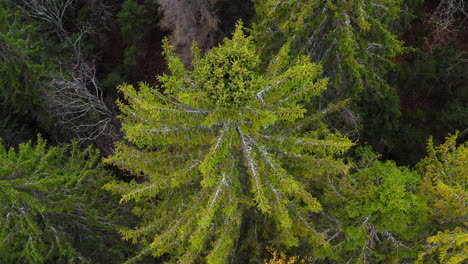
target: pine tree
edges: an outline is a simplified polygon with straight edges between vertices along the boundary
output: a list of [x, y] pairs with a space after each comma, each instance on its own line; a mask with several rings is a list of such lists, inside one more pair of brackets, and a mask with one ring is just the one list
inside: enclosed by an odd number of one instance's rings
[[12, 148], [8, 150], [0, 145], [0, 263], [111, 263], [121, 260], [126, 251], [117, 234], [112, 230], [121, 217], [108, 218], [114, 210], [113, 201], [102, 189], [104, 182], [110, 178], [110, 172], [103, 168], [98, 153], [91, 148], [81, 151], [76, 143], [60, 147], [47, 147], [45, 140], [38, 136], [37, 144], [26, 143], [20, 145], [18, 151]]
[[331, 133], [319, 120], [325, 113], [306, 112], [303, 103], [320, 94], [326, 87], [327, 79], [319, 79], [320, 67], [305, 57], [290, 59], [288, 45], [284, 46], [265, 71], [261, 70], [261, 62], [251, 37], [244, 36], [242, 26], [238, 26], [231, 39], [225, 39], [222, 45], [214, 48], [201, 58], [199, 48], [193, 47], [193, 70], [187, 70], [171, 45], [166, 40], [164, 48], [171, 74], [159, 76], [163, 91], [141, 83], [137, 89], [130, 85], [120, 86], [127, 103], [119, 101], [123, 130], [129, 143], [118, 142], [115, 154], [106, 161], [142, 178], [128, 183], [118, 182], [108, 184], [107, 188], [122, 195], [122, 202], [134, 200], [137, 205], [133, 212], [143, 219], [138, 228], [122, 230], [124, 238], [144, 245], [144, 250], [128, 262], [136, 261], [145, 254], [160, 256], [167, 254], [171, 262], [192, 263], [199, 261], [210, 263], [225, 263], [239, 248], [241, 232], [256, 232], [245, 220], [262, 217], [269, 223], [273, 237], [269, 242], [277, 246], [289, 247], [298, 245], [300, 240], [311, 242], [322, 238], [314, 230], [310, 215], [322, 209], [308, 184], [317, 175], [344, 173], [348, 167], [337, 157], [353, 144], [339, 133]]

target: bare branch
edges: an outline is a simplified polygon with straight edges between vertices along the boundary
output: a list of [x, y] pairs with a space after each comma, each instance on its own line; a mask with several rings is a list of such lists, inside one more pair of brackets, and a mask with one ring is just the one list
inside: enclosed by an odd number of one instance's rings
[[432, 53], [434, 49], [444, 44], [448, 40], [462, 31], [468, 29], [468, 3], [464, 0], [441, 0], [435, 11], [429, 18], [427, 22], [431, 27], [431, 34], [426, 39], [426, 45], [429, 50], [429, 53]]
[[75, 138], [80, 142], [93, 142], [99, 145], [102, 150], [110, 153], [112, 150], [112, 143], [121, 136], [118, 130], [118, 122], [113, 111], [108, 108], [104, 101], [103, 94], [95, 75], [96, 71], [93, 64], [84, 62], [79, 56], [74, 65], [69, 66], [70, 77], [61, 73], [51, 76], [45, 98], [48, 103], [48, 109], [52, 116], [58, 120], [57, 126], [73, 133]]

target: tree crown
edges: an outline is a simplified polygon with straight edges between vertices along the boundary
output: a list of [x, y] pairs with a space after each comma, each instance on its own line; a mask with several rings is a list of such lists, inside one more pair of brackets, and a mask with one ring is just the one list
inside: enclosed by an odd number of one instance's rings
[[[335, 157], [347, 150], [353, 144], [339, 133], [332, 133], [318, 121], [324, 113], [307, 113], [302, 103], [324, 90], [328, 80], [318, 78], [321, 68], [304, 57], [293, 59], [289, 56], [289, 48], [286, 44], [263, 72], [259, 66], [260, 60], [251, 38], [244, 34], [239, 24], [232, 37], [203, 56], [194, 48], [193, 70], [186, 70], [181, 60], [166, 40], [164, 52], [167, 58], [170, 73], [159, 77], [164, 93], [141, 82], [138, 90], [129, 84], [119, 87], [128, 103], [120, 102], [122, 126], [127, 138], [134, 146], [121, 143], [117, 145], [116, 153], [106, 161], [145, 178], [141, 184], [134, 181], [127, 183], [117, 182], [109, 184], [107, 188], [122, 195], [122, 201], [135, 200], [140, 204], [137, 212], [144, 217], [144, 224], [135, 230], [123, 230], [124, 237], [146, 245], [146, 249], [140, 255], [151, 253], [157, 256], [170, 252], [179, 262], [190, 263], [204, 256], [209, 263], [224, 263], [235, 249], [235, 242], [239, 239], [243, 216], [252, 211], [265, 215], [273, 224], [278, 235], [278, 243], [287, 246], [297, 245], [300, 237], [318, 238], [307, 218], [307, 214], [320, 211], [321, 205], [304, 184], [316, 174], [344, 172], [348, 167]], [[148, 235], [155, 238], [151, 242], [146, 239]], [[154, 196], [160, 200], [155, 207]]]

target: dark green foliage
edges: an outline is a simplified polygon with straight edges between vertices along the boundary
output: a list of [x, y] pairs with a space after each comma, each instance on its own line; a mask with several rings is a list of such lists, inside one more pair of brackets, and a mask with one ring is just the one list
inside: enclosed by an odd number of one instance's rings
[[446, 134], [452, 131], [465, 129], [468, 125], [468, 54], [451, 43], [443, 48], [435, 49], [431, 55], [419, 52], [407, 57], [405, 61], [399, 65], [397, 73], [393, 75], [392, 79], [402, 99], [401, 106], [403, 113], [400, 130], [390, 139], [394, 148], [390, 149], [390, 155], [399, 162], [414, 164], [423, 156], [425, 143], [430, 136], [434, 136], [436, 142], [440, 142]]
[[16, 112], [25, 112], [30, 110], [37, 106], [38, 100], [40, 81], [47, 75], [46, 70], [44, 54], [42, 46], [42, 42], [38, 39], [38, 34], [32, 26], [24, 24], [18, 10], [9, 6], [5, 2], [0, 2], [0, 102], [4, 107], [8, 107]]
[[145, 5], [140, 4], [134, 0], [127, 0], [122, 4], [120, 12], [117, 15], [118, 22], [120, 26], [120, 28], [124, 41], [138, 43], [142, 41], [144, 37], [151, 29], [153, 23], [155, 19], [153, 14], [149, 11]]
[[115, 87], [124, 81], [128, 82], [133, 81], [139, 70], [142, 62], [145, 56], [148, 52], [147, 44], [145, 40], [150, 32], [155, 27], [155, 23], [157, 20], [157, 5], [151, 1], [147, 1], [142, 4], [134, 0], [127, 0], [122, 4], [121, 9], [117, 15], [117, 19], [125, 46], [123, 57], [123, 64], [118, 67], [111, 73], [109, 75], [104, 82], [107, 86], [111, 85]]
[[414, 25], [419, 15], [421, 15], [422, 7], [423, 3], [428, 1], [422, 0], [405, 0], [401, 2], [399, 20], [395, 21], [391, 24], [391, 31], [394, 32], [401, 37], [405, 31], [410, 30]]
[[102, 186], [112, 174], [101, 166], [99, 154], [91, 148], [81, 151], [75, 143], [61, 147], [47, 147], [44, 140], [39, 137], [35, 145], [28, 143], [20, 145], [18, 151], [12, 148], [8, 150], [0, 145], [0, 262], [5, 263], [115, 263], [122, 259], [126, 251], [118, 237], [112, 230], [120, 218], [115, 213], [114, 201], [102, 190]]
[[18, 113], [11, 113], [7, 107], [0, 107], [0, 138], [2, 138], [3, 144], [6, 148], [15, 147], [24, 142], [35, 139], [36, 135], [39, 131], [38, 127], [35, 121], [31, 116]]
[[397, 130], [400, 115], [399, 98], [395, 89], [390, 86], [385, 77], [394, 67], [394, 58], [405, 53], [408, 49], [403, 46], [403, 42], [391, 30], [398, 22], [404, 0], [392, 1], [367, 1], [363, 0], [349, 1], [334, 1], [298, 0], [281, 2], [273, 0], [269, 1], [254, 1], [256, 6], [253, 33], [260, 43], [260, 50], [265, 57], [269, 58], [283, 43], [290, 42], [293, 50], [296, 54], [307, 54], [312, 60], [323, 65], [323, 76], [330, 78], [329, 88], [310, 109], [322, 108], [329, 103], [346, 98], [352, 99], [347, 111], [331, 117], [326, 120], [328, 124], [339, 129], [343, 132], [379, 147], [378, 151], [390, 148], [392, 143], [389, 139]]
[[396, 142], [393, 141], [393, 137], [400, 127], [400, 119], [401, 115], [400, 106], [400, 98], [396, 90], [386, 85], [380, 92], [379, 96], [375, 96], [374, 91], [364, 91], [361, 98], [356, 102], [355, 107], [358, 111], [358, 112], [363, 114], [361, 132], [363, 142], [367, 142], [375, 148], [380, 153], [385, 153], [388, 151], [393, 149]]
[[383, 77], [392, 65], [391, 58], [403, 52], [403, 43], [396, 38], [388, 29], [390, 23], [397, 19], [399, 13], [402, 0], [396, 1], [310, 1], [298, 0], [281, 2], [273, 1], [256, 1], [256, 18], [254, 28], [254, 33], [261, 44], [262, 52], [268, 54], [272, 54], [288, 41], [291, 41], [295, 52], [309, 55], [313, 61], [322, 63], [324, 67], [324, 75], [331, 78], [330, 84], [340, 96], [353, 97], [365, 88], [370, 90], [378, 96], [381, 89], [388, 86]]

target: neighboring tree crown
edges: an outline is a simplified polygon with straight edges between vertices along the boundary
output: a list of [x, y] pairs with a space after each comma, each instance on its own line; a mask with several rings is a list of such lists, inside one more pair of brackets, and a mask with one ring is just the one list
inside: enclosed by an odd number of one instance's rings
[[[0, 263], [107, 263], [121, 260], [125, 252], [123, 244], [113, 229], [120, 218], [107, 218], [115, 209], [112, 204], [117, 201], [111, 199], [102, 189], [103, 184], [110, 179], [110, 172], [103, 168], [98, 152], [90, 147], [82, 151], [76, 142], [60, 147], [48, 147], [45, 140], [38, 136], [37, 144], [27, 143], [20, 144], [18, 150], [12, 148], [7, 150], [0, 144]], [[102, 244], [103, 237], [112, 242], [112, 246]]]

